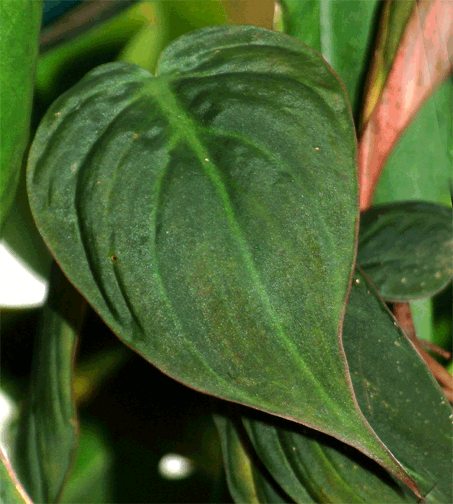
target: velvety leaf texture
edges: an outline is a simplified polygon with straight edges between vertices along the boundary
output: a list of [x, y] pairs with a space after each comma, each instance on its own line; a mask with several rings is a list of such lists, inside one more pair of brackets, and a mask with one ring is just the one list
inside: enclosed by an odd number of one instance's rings
[[453, 447], [452, 422], [453, 414], [451, 408], [428, 368], [397, 324], [365, 275], [357, 268], [344, 320], [343, 341], [354, 388], [360, 407], [376, 433], [416, 481], [426, 502], [442, 504], [453, 501], [451, 478], [453, 471], [452, 451]]
[[452, 257], [453, 251], [453, 225], [451, 208], [433, 203], [411, 201], [375, 206], [363, 214], [360, 224], [359, 243], [357, 262], [364, 271], [372, 280], [382, 297], [389, 300], [403, 301], [430, 297], [450, 283], [453, 273]]
[[170, 376], [194, 388], [310, 425], [351, 443], [404, 477], [397, 463], [371, 431], [354, 401], [339, 338], [343, 311], [353, 262], [357, 217], [356, 146], [351, 115], [343, 87], [318, 53], [288, 36], [251, 26], [205, 28], [191, 33], [172, 43], [161, 56], [155, 77], [138, 66], [114, 63], [97, 68], [51, 106], [38, 131], [30, 155], [28, 181], [31, 206], [41, 233], [63, 270], [121, 339]]

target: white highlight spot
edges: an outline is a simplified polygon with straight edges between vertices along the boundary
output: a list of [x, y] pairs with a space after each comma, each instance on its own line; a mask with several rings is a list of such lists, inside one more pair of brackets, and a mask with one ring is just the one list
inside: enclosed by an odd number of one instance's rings
[[181, 455], [173, 453], [168, 453], [161, 458], [158, 465], [158, 471], [161, 476], [166, 479], [177, 480], [186, 478], [194, 472], [195, 468], [195, 463], [190, 459]]
[[48, 282], [44, 279], [38, 276], [26, 265], [19, 258], [6, 244], [0, 243], [0, 307], [8, 308], [31, 307], [35, 307], [43, 305], [47, 296], [48, 286]]
[[0, 391], [0, 447], [8, 459], [9, 455], [8, 436], [11, 422], [13, 419], [17, 408], [14, 402], [2, 391]]

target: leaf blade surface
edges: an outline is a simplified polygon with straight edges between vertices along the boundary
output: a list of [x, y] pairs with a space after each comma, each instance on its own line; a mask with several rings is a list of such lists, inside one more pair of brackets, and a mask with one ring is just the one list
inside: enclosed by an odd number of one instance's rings
[[316, 52], [284, 35], [249, 26], [205, 28], [180, 38], [168, 47], [159, 60], [156, 78], [137, 66], [122, 64], [105, 65], [94, 71], [52, 106], [39, 129], [30, 157], [28, 178], [31, 206], [45, 240], [66, 273], [120, 338], [167, 374], [196, 389], [314, 426], [360, 448], [405, 478], [398, 465], [365, 422], [353, 398], [339, 336], [354, 256], [357, 215], [356, 144], [349, 107], [341, 84]]

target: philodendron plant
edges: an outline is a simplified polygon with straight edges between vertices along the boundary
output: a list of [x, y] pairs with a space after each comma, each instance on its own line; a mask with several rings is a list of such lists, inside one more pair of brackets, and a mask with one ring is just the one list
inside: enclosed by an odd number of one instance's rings
[[[346, 88], [320, 53], [294, 36], [254, 26], [210, 26], [184, 34], [163, 49], [154, 73], [131, 63], [108, 63], [95, 69], [53, 103], [40, 124], [29, 153], [27, 182], [30, 205], [39, 230], [60, 269], [120, 340], [167, 375], [196, 390], [225, 400], [225, 411], [214, 416], [220, 434], [229, 489], [236, 502], [370, 502], [452, 502], [452, 410], [415, 343], [404, 334], [385, 301], [402, 303], [434, 295], [452, 281], [452, 213], [448, 205], [419, 201], [382, 204], [368, 209], [377, 176], [397, 138], [425, 96], [421, 92], [400, 114], [406, 117], [391, 140], [378, 135], [379, 119], [364, 105], [359, 128], [355, 127]], [[28, 493], [35, 502], [55, 502], [63, 487], [75, 446], [76, 418], [71, 396], [72, 352], [85, 301], [66, 300], [59, 271], [55, 270], [42, 329], [41, 356], [29, 406], [21, 417], [15, 466]], [[386, 61], [374, 66], [367, 85], [376, 110], [394, 74]], [[283, 2], [285, 16], [303, 16], [295, 2]], [[397, 35], [400, 39], [414, 12], [406, 10]], [[398, 44], [393, 44], [391, 61], [398, 61]], [[298, 32], [288, 21], [281, 30]], [[381, 140], [379, 156], [371, 139]], [[381, 31], [380, 43], [390, 45]]]

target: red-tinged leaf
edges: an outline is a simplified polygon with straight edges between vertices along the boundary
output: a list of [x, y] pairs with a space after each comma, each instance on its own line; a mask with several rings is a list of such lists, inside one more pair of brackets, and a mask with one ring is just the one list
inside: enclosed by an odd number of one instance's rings
[[395, 145], [399, 137], [416, 113], [423, 102], [450, 71], [453, 63], [451, 45], [453, 41], [453, 2], [438, 0], [423, 0], [412, 13], [405, 30], [386, 83], [375, 108], [365, 128], [359, 144], [359, 181], [361, 188], [360, 204], [362, 211], [370, 205], [373, 192], [387, 157]]

